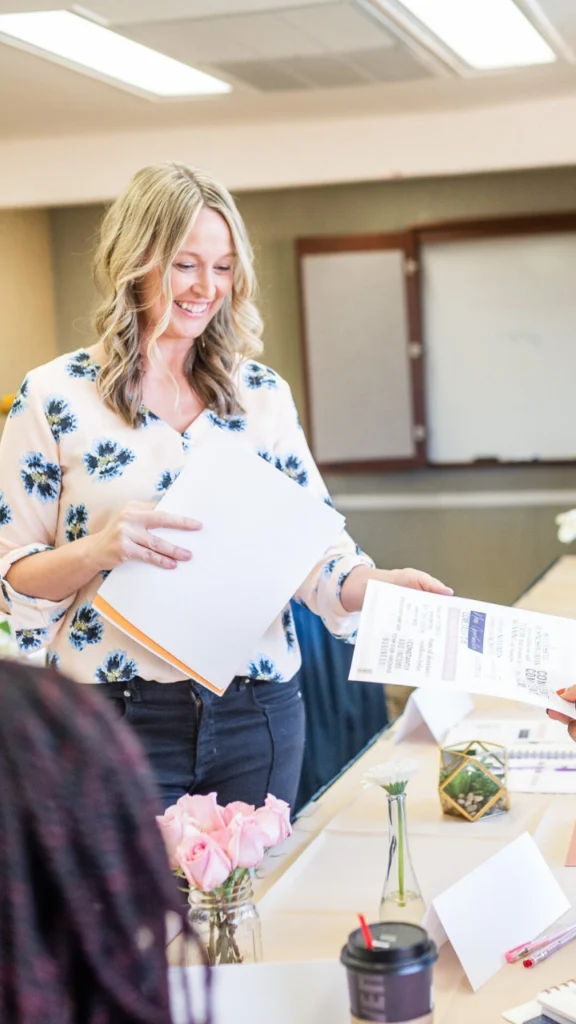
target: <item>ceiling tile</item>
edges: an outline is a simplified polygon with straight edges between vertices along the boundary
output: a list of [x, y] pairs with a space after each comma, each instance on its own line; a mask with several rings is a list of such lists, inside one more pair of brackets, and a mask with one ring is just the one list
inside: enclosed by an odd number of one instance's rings
[[[333, 2], [333, 0], [163, 0], [160, 5], [157, 0], [87, 0], [86, 6], [108, 19], [114, 24], [153, 22], [167, 20], [205, 18], [224, 16], [234, 16], [246, 13], [276, 11], [296, 7], [303, 7]], [[16, 4], [22, 4], [21, 9], [31, 9], [26, 0], [16, 0]], [[45, 6], [54, 7], [54, 0], [50, 3], [46, 0]], [[11, 0], [0, 0], [0, 4], [8, 4]]]
[[328, 88], [352, 86], [366, 83], [368, 77], [334, 56], [326, 54], [320, 57], [310, 58], [299, 58], [282, 61], [281, 65], [283, 69], [300, 77], [312, 88]]
[[188, 20], [172, 21], [160, 23], [122, 26], [123, 33], [129, 37], [186, 63], [207, 65], [239, 60], [256, 60], [260, 58], [260, 50], [251, 44], [248, 36], [239, 37], [234, 25], [229, 23], [238, 19], [199, 19], [195, 21]]
[[246, 45], [254, 50], [265, 60], [290, 57], [313, 55], [322, 53], [322, 47], [296, 27], [288, 23], [282, 14], [266, 13], [227, 18], [225, 20], [227, 31], [234, 34], [239, 46], [239, 59], [243, 58], [241, 51]]
[[388, 48], [377, 50], [366, 50], [348, 54], [346, 59], [356, 68], [364, 72], [372, 81], [385, 82], [402, 82], [434, 77], [432, 71], [418, 62], [416, 58], [405, 48], [400, 46], [394, 49]]
[[576, 49], [576, 3], [572, 0], [540, 0], [539, 5], [545, 15], [549, 20], [553, 26], [573, 49]]
[[320, 43], [325, 50], [334, 53], [345, 53], [351, 50], [381, 49], [386, 46], [395, 44], [395, 40], [380, 26], [378, 22], [347, 2], [340, 2], [313, 6], [285, 12], [283, 18]]
[[213, 67], [213, 74], [222, 73], [229, 78], [233, 78], [262, 92], [271, 92], [300, 90], [305, 88], [305, 84], [281, 67], [278, 62], [254, 61], [246, 61], [244, 62], [227, 62]]

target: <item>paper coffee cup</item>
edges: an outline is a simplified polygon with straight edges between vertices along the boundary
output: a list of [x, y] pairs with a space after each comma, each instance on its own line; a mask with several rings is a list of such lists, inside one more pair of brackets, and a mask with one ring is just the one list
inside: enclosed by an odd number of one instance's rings
[[386, 922], [368, 926], [375, 946], [372, 950], [368, 948], [360, 928], [351, 934], [341, 954], [341, 961], [347, 969], [352, 1024], [432, 1024], [433, 1007], [432, 970], [438, 954], [435, 945], [421, 927], [406, 923]]

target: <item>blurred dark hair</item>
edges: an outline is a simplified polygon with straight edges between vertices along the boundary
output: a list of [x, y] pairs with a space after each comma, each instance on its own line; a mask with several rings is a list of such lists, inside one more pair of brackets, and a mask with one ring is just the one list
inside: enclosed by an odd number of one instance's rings
[[180, 916], [185, 933], [191, 934], [154, 817], [160, 812], [151, 775], [137, 741], [98, 695], [53, 671], [0, 660], [0, 1021], [10, 1024], [170, 1024], [167, 972], [165, 914], [171, 910]]

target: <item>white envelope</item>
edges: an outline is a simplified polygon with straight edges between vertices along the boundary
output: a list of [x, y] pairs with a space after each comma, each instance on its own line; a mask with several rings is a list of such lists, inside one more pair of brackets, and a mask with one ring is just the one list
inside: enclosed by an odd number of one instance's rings
[[447, 938], [451, 943], [472, 986], [475, 991], [505, 964], [504, 952], [538, 936], [570, 908], [569, 902], [533, 839], [528, 833], [524, 833], [433, 900], [424, 920], [424, 925], [439, 945]]

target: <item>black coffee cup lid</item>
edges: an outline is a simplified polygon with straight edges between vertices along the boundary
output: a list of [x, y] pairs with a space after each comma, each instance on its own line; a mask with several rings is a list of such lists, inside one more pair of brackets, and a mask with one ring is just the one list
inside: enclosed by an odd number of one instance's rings
[[416, 925], [399, 922], [382, 922], [368, 926], [374, 943], [374, 949], [368, 949], [361, 928], [350, 934], [347, 945], [343, 948], [341, 958], [344, 965], [352, 967], [357, 965], [360, 969], [378, 965], [378, 970], [397, 970], [412, 965], [430, 963], [437, 959], [436, 947], [424, 929]]

